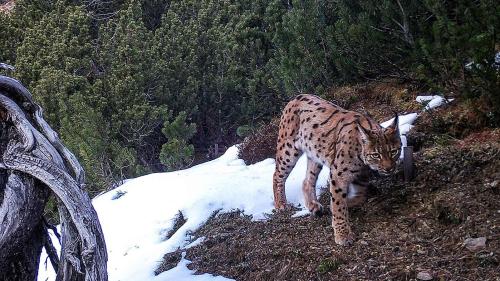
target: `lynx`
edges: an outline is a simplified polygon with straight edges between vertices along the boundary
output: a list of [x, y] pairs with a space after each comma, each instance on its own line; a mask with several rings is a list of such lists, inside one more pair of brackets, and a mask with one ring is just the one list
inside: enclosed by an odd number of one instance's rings
[[348, 207], [357, 206], [365, 201], [368, 182], [367, 178], [370, 169], [383, 175], [387, 175], [395, 171], [397, 160], [400, 154], [401, 142], [398, 127], [398, 118], [397, 113], [392, 124], [385, 129], [369, 117], [355, 112], [346, 110], [314, 95], [299, 95], [285, 106], [281, 119], [277, 143], [276, 166], [273, 178], [274, 203], [276, 209], [284, 209], [286, 205], [285, 184], [287, 178], [302, 153], [307, 154], [307, 173], [302, 188], [306, 206], [313, 215], [318, 216], [323, 213], [323, 206], [317, 201], [315, 186], [318, 175], [324, 165], [330, 168], [329, 182], [330, 204], [335, 241], [338, 245], [351, 245], [354, 239], [348, 219]]

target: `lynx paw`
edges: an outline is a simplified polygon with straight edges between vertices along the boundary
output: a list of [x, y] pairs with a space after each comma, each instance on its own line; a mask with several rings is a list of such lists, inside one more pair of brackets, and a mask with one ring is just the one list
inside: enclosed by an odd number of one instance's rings
[[349, 246], [353, 244], [354, 239], [354, 235], [350, 232], [346, 235], [335, 235], [335, 243], [342, 246]]
[[323, 216], [325, 214], [325, 210], [323, 206], [318, 202], [314, 202], [313, 205], [313, 207], [309, 209], [312, 217], [318, 218], [319, 217]]
[[287, 203], [278, 203], [280, 204], [275, 204], [275, 210], [278, 212], [284, 211], [288, 211], [293, 209], [293, 206], [291, 204]]

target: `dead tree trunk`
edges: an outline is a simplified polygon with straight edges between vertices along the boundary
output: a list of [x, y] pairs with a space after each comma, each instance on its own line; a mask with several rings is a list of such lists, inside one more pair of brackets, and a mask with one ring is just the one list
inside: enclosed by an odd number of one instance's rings
[[57, 280], [66, 280], [107, 281], [107, 254], [103, 233], [96, 213], [87, 194], [83, 191], [84, 179], [84, 172], [74, 155], [63, 145], [56, 134], [42, 117], [42, 109], [33, 102], [31, 95], [17, 80], [0, 75], [0, 280], [36, 280], [41, 249], [44, 245], [50, 245], [47, 240], [47, 230], [43, 223], [43, 210], [50, 191], [58, 198], [61, 223], [62, 245], [60, 259], [54, 268], [58, 268]]

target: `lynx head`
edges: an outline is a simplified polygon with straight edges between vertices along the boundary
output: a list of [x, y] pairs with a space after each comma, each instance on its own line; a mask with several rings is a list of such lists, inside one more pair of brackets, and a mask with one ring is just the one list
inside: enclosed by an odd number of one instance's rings
[[396, 170], [396, 165], [400, 155], [401, 149], [401, 143], [398, 125], [398, 117], [397, 113], [392, 124], [386, 128], [381, 128], [373, 130], [368, 130], [358, 124], [358, 127], [360, 134], [362, 150], [362, 158], [365, 164], [369, 166], [373, 170], [383, 175], [388, 175], [392, 173]]

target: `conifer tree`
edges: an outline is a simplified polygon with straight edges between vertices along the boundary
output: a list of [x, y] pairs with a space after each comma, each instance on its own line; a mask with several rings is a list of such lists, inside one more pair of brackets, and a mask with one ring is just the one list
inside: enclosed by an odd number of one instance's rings
[[123, 179], [154, 171], [186, 167], [194, 153], [203, 153], [209, 146], [235, 144], [238, 132], [248, 132], [277, 115], [285, 102], [299, 91], [322, 94], [335, 85], [388, 77], [402, 78], [433, 90], [476, 98], [486, 98], [493, 110], [489, 115], [496, 124], [500, 122], [498, 81], [500, 66], [493, 61], [498, 48], [499, 7], [494, 0], [469, 1], [363, 0], [358, 1], [338, 0], [305, 1], [261, 0], [251, 1], [181, 0], [51, 1], [16, 0], [16, 8], [8, 15], [0, 14], [0, 37], [9, 39], [0, 41], [0, 61], [12, 64], [17, 68], [15, 74], [32, 92], [45, 111], [45, 117], [82, 161], [95, 191], [113, 186]]
[[287, 12], [283, 15], [281, 25], [276, 31], [273, 42], [276, 47], [276, 59], [279, 65], [279, 72], [285, 84], [286, 91], [292, 93], [299, 93], [319, 91], [321, 93], [326, 90], [327, 86], [332, 84], [332, 80], [335, 74], [335, 70], [331, 64], [331, 57], [332, 53], [327, 43], [324, 32], [326, 27], [324, 12], [328, 12], [321, 8], [317, 1], [290, 1]]
[[0, 26], [3, 28], [0, 28], [0, 38], [5, 38], [5, 40], [0, 40], [0, 62], [5, 63], [13, 64], [15, 59], [15, 34], [16, 30], [14, 28], [12, 24], [12, 17], [5, 13], [0, 12]]
[[500, 120], [500, 95], [498, 95], [500, 88], [499, 78], [500, 66], [495, 63], [495, 56], [498, 51], [499, 42], [498, 29], [500, 25], [500, 7], [496, 2], [487, 0], [479, 1], [449, 1], [445, 2], [430, 0], [424, 2], [427, 13], [428, 22], [421, 22], [422, 33], [418, 41], [418, 47], [419, 62], [416, 68], [416, 72], [419, 78], [435, 89], [462, 92], [469, 97], [477, 97], [484, 96], [492, 103], [493, 113], [493, 121], [499, 124]]
[[186, 120], [187, 116], [186, 112], [180, 112], [178, 116], [172, 121], [165, 121], [162, 131], [163, 133], [168, 139], [167, 143], [163, 144], [160, 155], [160, 159], [168, 171], [185, 168], [191, 164], [194, 158], [194, 146], [187, 143], [194, 135], [196, 131], [196, 124], [190, 123], [188, 124]]
[[[150, 67], [156, 62], [151, 49], [151, 33], [144, 27], [140, 2], [136, 0], [131, 0], [126, 9], [120, 11], [118, 17], [107, 23], [101, 30], [98, 56], [100, 72], [97, 76], [93, 86], [96, 102], [104, 102], [101, 108], [102, 119], [101, 124], [105, 129], [104, 135], [100, 137], [107, 141], [107, 149], [103, 155], [95, 155], [99, 161], [105, 163], [102, 174], [109, 173], [117, 180], [142, 174], [148, 171], [157, 170], [160, 143], [150, 143], [158, 137], [161, 126], [168, 116], [167, 107], [158, 103], [157, 80]], [[103, 159], [98, 159], [104, 155]]]
[[64, 1], [58, 1], [52, 11], [47, 14], [36, 24], [25, 32], [24, 40], [17, 50], [16, 67], [16, 76], [31, 88], [35, 97], [45, 110], [47, 119], [54, 128], [61, 130], [63, 120], [74, 113], [70, 99], [71, 96], [85, 94], [90, 88], [87, 78], [91, 71], [91, 56], [92, 48], [90, 42], [89, 20], [82, 8], [77, 6], [65, 6]]

